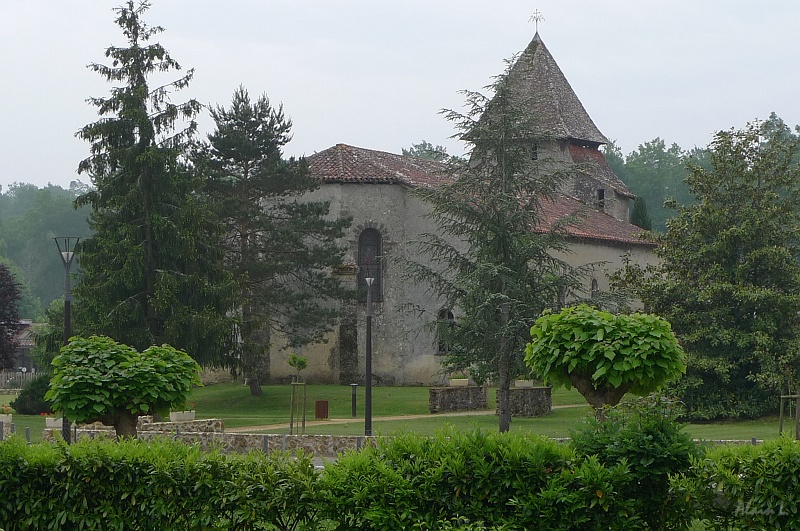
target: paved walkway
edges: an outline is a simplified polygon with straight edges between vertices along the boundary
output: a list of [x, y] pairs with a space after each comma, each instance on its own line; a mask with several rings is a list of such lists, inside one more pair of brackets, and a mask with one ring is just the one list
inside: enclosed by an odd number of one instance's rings
[[[488, 409], [485, 410], [480, 410], [431, 414], [403, 415], [391, 416], [373, 417], [373, 422], [380, 421], [392, 421], [411, 420], [438, 417], [450, 417], [471, 416], [494, 415], [496, 410]], [[225, 428], [225, 432], [234, 433], [246, 433], [257, 431], [289, 429], [289, 422], [279, 424], [247, 426], [232, 428]], [[362, 423], [365, 421], [362, 416], [355, 418], [333, 418], [325, 420], [318, 420], [306, 421], [306, 427], [313, 426], [337, 424]], [[581, 407], [589, 407], [585, 404], [579, 404], [575, 405], [563, 405], [553, 406], [553, 409], [559, 409]], [[300, 426], [300, 421], [296, 421], [295, 426]]]

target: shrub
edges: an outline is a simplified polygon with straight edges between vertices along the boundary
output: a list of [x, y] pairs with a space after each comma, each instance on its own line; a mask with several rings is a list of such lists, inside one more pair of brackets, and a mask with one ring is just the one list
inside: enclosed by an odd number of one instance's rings
[[43, 413], [52, 413], [52, 405], [49, 401], [45, 400], [45, 395], [49, 388], [50, 376], [46, 374], [40, 374], [28, 382], [20, 392], [17, 398], [10, 403], [11, 407], [20, 415], [39, 415]]
[[571, 445], [579, 455], [596, 456], [599, 462], [610, 468], [625, 462], [632, 480], [621, 494], [625, 497], [635, 501], [635, 512], [641, 515], [650, 529], [670, 529], [669, 525], [687, 526], [689, 521], [685, 504], [670, 489], [670, 476], [688, 471], [692, 459], [701, 456], [701, 450], [697, 445], [676, 421], [679, 410], [671, 400], [656, 395], [629, 401], [620, 407], [608, 411], [604, 420], [588, 419], [582, 428], [573, 431]]
[[227, 456], [171, 441], [140, 442], [128, 439], [118, 443], [107, 441], [83, 441], [69, 446], [42, 444], [29, 447], [20, 437], [12, 437], [0, 444], [0, 529], [11, 531], [36, 529], [139, 530], [184, 531], [188, 529], [226, 530], [263, 529], [294, 529], [312, 522], [321, 503], [315, 490], [318, 475], [309, 456], [286, 454]]
[[674, 478], [673, 487], [679, 495], [692, 501], [698, 518], [707, 522], [709, 529], [796, 529], [800, 505], [800, 490], [797, 485], [800, 474], [800, 443], [785, 437], [758, 445], [726, 446], [709, 449], [703, 458], [694, 458], [689, 473], [684, 476]]
[[418, 529], [452, 529], [459, 521], [476, 529], [642, 529], [640, 520], [633, 512], [634, 504], [621, 496], [631, 479], [624, 463], [611, 467], [604, 466], [596, 458], [580, 459], [570, 447], [543, 438], [515, 433], [503, 434], [479, 432], [461, 433], [454, 430], [444, 430], [433, 437], [421, 437], [410, 434], [378, 441], [376, 447], [346, 454], [335, 463], [327, 466], [321, 478], [326, 518], [337, 523], [340, 529], [409, 529], [416, 525]]

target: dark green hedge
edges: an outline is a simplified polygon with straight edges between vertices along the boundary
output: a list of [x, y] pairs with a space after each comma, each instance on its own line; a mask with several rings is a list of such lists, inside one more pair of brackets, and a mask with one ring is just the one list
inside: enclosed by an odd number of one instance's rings
[[331, 517], [336, 516], [343, 529], [435, 529], [454, 518], [495, 528], [520, 529], [640, 529], [638, 516], [632, 513], [633, 500], [618, 495], [632, 480], [626, 464], [605, 468], [594, 458], [581, 458], [568, 446], [542, 438], [515, 434], [501, 435], [478, 432], [462, 433], [450, 430], [429, 438], [409, 434], [382, 441], [376, 447], [349, 454], [327, 469], [321, 479]]
[[710, 449], [703, 457], [694, 460], [688, 472], [684, 476], [673, 479], [672, 490], [679, 496], [691, 501], [694, 516], [705, 521], [708, 529], [722, 530], [735, 529], [784, 529], [791, 530], [800, 529], [800, 442], [786, 437], [759, 445], [725, 446]]
[[[724, 447], [691, 457], [688, 465], [668, 453], [686, 455], [685, 446], [645, 438], [643, 445], [635, 445], [628, 423], [619, 437], [604, 433], [604, 444], [582, 449], [529, 435], [444, 431], [433, 437], [406, 435], [381, 440], [376, 447], [347, 454], [318, 472], [308, 457], [287, 454], [228, 456], [173, 442], [88, 441], [70, 446], [46, 444], [29, 447], [17, 436], [0, 444], [0, 529], [177, 530], [361, 529], [465, 529], [609, 530], [684, 529], [695, 518], [694, 529], [792, 529], [800, 519], [800, 444], [786, 439], [757, 446]], [[652, 464], [653, 478], [670, 477], [666, 490], [644, 488]], [[673, 516], [653, 520], [654, 512]], [[621, 451], [627, 445], [635, 455]]]
[[58, 529], [117, 530], [207, 530], [293, 529], [294, 521], [313, 521], [320, 504], [316, 473], [310, 459], [296, 456], [276, 455], [225, 456], [215, 452], [204, 453], [195, 447], [166, 441], [153, 443], [89, 441], [68, 446], [43, 444], [30, 447], [15, 437], [0, 445], [0, 527], [6, 531]]

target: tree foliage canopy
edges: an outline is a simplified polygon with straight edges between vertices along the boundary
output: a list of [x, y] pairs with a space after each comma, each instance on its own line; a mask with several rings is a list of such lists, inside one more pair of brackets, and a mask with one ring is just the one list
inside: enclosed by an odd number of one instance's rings
[[18, 305], [20, 298], [19, 284], [14, 277], [8, 267], [0, 263], [0, 371], [6, 368], [14, 367], [17, 344], [15, 338], [19, 322]]
[[753, 122], [744, 129], [718, 132], [709, 148], [711, 169], [693, 165], [687, 183], [697, 202], [689, 206], [675, 206], [679, 214], [668, 222], [668, 231], [660, 238], [657, 252], [663, 264], [641, 281], [639, 294], [651, 310], [669, 319], [689, 355], [687, 375], [676, 387], [692, 418], [757, 416], [776, 409], [778, 393], [797, 390], [800, 362], [800, 175], [795, 158], [799, 139], [786, 127], [772, 127]]
[[43, 311], [54, 299], [63, 296], [63, 266], [53, 241], [53, 235], [65, 235], [85, 237], [90, 234], [87, 220], [89, 212], [88, 208], [75, 209], [73, 204], [81, 185], [75, 180], [68, 190], [52, 184], [39, 188], [31, 184], [14, 183], [0, 195], [0, 261], [6, 260], [20, 283], [22, 298], [19, 309], [21, 317], [37, 320], [42, 317]]
[[439, 226], [439, 232], [424, 235], [416, 244], [420, 255], [429, 259], [428, 263], [410, 261], [406, 268], [412, 279], [429, 284], [446, 308], [452, 309], [456, 317], [453, 326], [439, 326], [440, 341], [448, 345], [449, 353], [444, 362], [449, 370], [466, 370], [478, 380], [497, 379], [501, 431], [507, 431], [509, 422], [508, 393], [510, 379], [523, 371], [522, 355], [533, 320], [544, 310], [556, 304], [560, 292], [579, 292], [583, 275], [555, 255], [569, 252], [562, 230], [567, 221], [552, 230], [543, 228], [540, 202], [553, 198], [567, 174], [552, 170], [545, 160], [532, 161], [531, 146], [545, 140], [535, 135], [531, 117], [520, 111], [502, 74], [492, 87], [494, 94], [491, 100], [478, 92], [466, 92], [467, 114], [450, 111], [445, 115], [458, 127], [457, 137], [469, 145], [468, 160], [451, 160], [447, 165], [452, 182], [431, 188], [421, 188], [416, 192], [433, 208], [430, 216]]
[[195, 156], [196, 165], [207, 174], [207, 194], [226, 227], [223, 243], [225, 265], [234, 275], [238, 285], [240, 349], [244, 373], [256, 395], [259, 382], [268, 372], [268, 354], [273, 334], [278, 331], [291, 347], [321, 339], [322, 334], [330, 329], [338, 315], [336, 301], [351, 296], [332, 271], [343, 262], [344, 248], [337, 243], [351, 223], [349, 219], [329, 219], [329, 202], [314, 200], [307, 196], [321, 184], [312, 177], [305, 159], [283, 159], [282, 148], [290, 139], [291, 121], [285, 118], [282, 106], [273, 108], [265, 94], [252, 102], [247, 91], [241, 86], [233, 95], [230, 108], [217, 107], [210, 112], [217, 128], [208, 137], [209, 142]]
[[173, 104], [172, 92], [186, 87], [192, 77], [192, 70], [175, 80], [153, 88], [149, 77], [181, 69], [179, 65], [160, 44], [148, 42], [164, 29], [146, 25], [140, 17], [149, 6], [145, 1], [136, 6], [132, 0], [116, 10], [117, 22], [128, 40], [127, 47], [109, 47], [106, 52], [110, 65], [92, 63], [89, 68], [116, 85], [108, 96], [89, 99], [102, 118], [82, 128], [77, 136], [91, 143], [91, 155], [80, 163], [78, 171], [89, 175], [95, 188], [77, 198], [77, 204], [92, 206], [90, 225], [97, 233], [81, 243], [79, 258], [84, 275], [76, 290], [81, 330], [110, 336], [141, 349], [149, 345], [168, 342], [188, 351], [197, 359], [210, 364], [225, 363], [231, 324], [225, 316], [231, 305], [232, 283], [222, 268], [220, 238], [223, 230], [199, 193], [203, 183], [185, 161], [195, 126], [194, 117], [202, 106], [195, 100]]
[[73, 337], [53, 361], [54, 372], [51, 381], [51, 387], [45, 398], [52, 402], [54, 411], [63, 412], [69, 419], [82, 423], [99, 421], [107, 425], [115, 426], [118, 436], [135, 436], [138, 416], [157, 412], [163, 414], [174, 408], [184, 408], [189, 393], [194, 385], [200, 385], [198, 364], [185, 353], [168, 345], [152, 346], [141, 352], [104, 336], [93, 336], [88, 338]]
[[431, 143], [423, 139], [420, 143], [414, 144], [408, 149], [402, 147], [402, 155], [407, 156], [412, 156], [438, 162], [446, 162], [453, 157], [447, 153], [446, 148], [440, 145], [435, 146]]
[[658, 316], [640, 313], [616, 315], [583, 305], [563, 309], [560, 313], [547, 312], [537, 319], [530, 331], [533, 340], [526, 346], [525, 362], [534, 373], [549, 383], [577, 388], [594, 408], [617, 405], [626, 392], [642, 395], [658, 390], [667, 382], [685, 374], [686, 358], [668, 322]]

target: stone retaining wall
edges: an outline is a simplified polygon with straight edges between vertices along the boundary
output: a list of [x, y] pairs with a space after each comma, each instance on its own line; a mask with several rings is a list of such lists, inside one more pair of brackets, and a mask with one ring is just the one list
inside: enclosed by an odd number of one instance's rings
[[[357, 450], [365, 446], [374, 444], [375, 437], [353, 436], [309, 435], [253, 434], [214, 432], [190, 432], [172, 429], [168, 431], [145, 430], [139, 432], [137, 438], [146, 441], [162, 438], [177, 440], [190, 444], [197, 444], [204, 451], [215, 449], [225, 453], [247, 453], [253, 451], [269, 452], [274, 451], [289, 451], [302, 450], [317, 458], [335, 459], [339, 454], [349, 450]], [[105, 438], [114, 438], [114, 431], [107, 429], [88, 429], [80, 427], [74, 432], [75, 440]], [[47, 429], [44, 434], [44, 440], [53, 440], [58, 430]]]
[[[366, 445], [373, 445], [376, 437], [352, 436], [311, 435], [224, 433], [224, 422], [220, 419], [206, 419], [182, 422], [152, 422], [152, 417], [140, 417], [137, 438], [141, 440], [153, 440], [160, 437], [183, 441], [188, 444], [198, 444], [202, 450], [217, 449], [224, 453], [247, 453], [253, 451], [289, 451], [302, 450], [311, 454], [316, 458], [336, 458], [338, 454], [352, 449], [357, 450]], [[115, 438], [115, 433], [113, 427], [96, 423], [72, 428], [75, 441], [87, 438]], [[43, 435], [43, 440], [53, 440], [60, 429], [45, 429]]]
[[462, 386], [458, 387], [435, 387], [429, 389], [429, 413], [435, 413], [457, 411], [463, 411], [487, 409], [488, 405], [488, 392], [486, 387], [474, 386]]
[[512, 417], [535, 417], [548, 414], [552, 408], [551, 388], [548, 386], [540, 386], [536, 387], [514, 387], [510, 388], [509, 403]]

